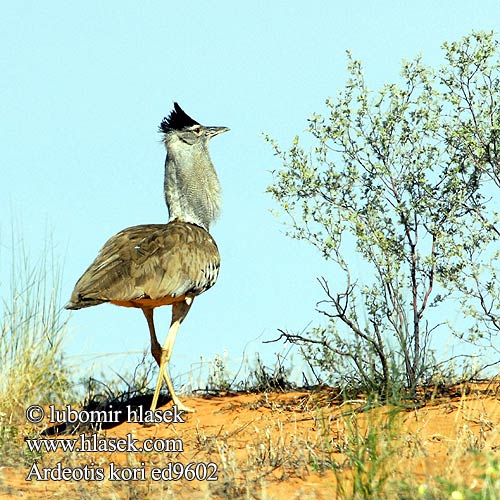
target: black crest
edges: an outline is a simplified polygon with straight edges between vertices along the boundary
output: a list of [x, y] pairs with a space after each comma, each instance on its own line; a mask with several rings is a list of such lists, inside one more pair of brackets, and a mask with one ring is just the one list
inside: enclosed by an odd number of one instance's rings
[[163, 119], [159, 128], [159, 132], [167, 133], [173, 130], [180, 130], [186, 127], [194, 125], [199, 125], [199, 123], [186, 114], [178, 104], [176, 101], [174, 104], [174, 109], [169, 115]]

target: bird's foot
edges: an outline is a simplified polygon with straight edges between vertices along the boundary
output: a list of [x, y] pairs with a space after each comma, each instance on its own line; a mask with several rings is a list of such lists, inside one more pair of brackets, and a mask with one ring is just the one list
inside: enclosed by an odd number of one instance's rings
[[196, 410], [185, 405], [178, 399], [176, 398], [173, 399], [173, 403], [177, 408], [178, 410], [183, 411], [187, 413], [195, 413]]

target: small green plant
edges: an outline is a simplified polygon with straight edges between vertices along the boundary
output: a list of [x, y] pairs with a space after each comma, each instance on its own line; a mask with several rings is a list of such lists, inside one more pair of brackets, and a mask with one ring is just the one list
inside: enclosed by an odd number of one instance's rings
[[217, 354], [212, 362], [211, 371], [208, 376], [208, 379], [206, 385], [206, 392], [208, 393], [226, 391], [231, 389], [232, 382], [229, 371], [228, 371], [224, 357]]
[[457, 484], [450, 481], [441, 480], [437, 491], [433, 492], [427, 497], [422, 497], [428, 500], [436, 500], [439, 498], [446, 498], [452, 500], [496, 500], [500, 499], [500, 463], [498, 459], [492, 459], [485, 465], [476, 464], [476, 468], [483, 469], [483, 472], [479, 476], [481, 482], [471, 486], [469, 485]]
[[114, 372], [114, 376], [110, 374], [109, 370], [101, 373], [99, 380], [91, 377], [82, 379], [81, 383], [85, 388], [85, 400], [96, 400], [103, 401], [107, 399], [113, 399], [123, 394], [136, 395], [142, 395], [154, 392], [154, 374], [158, 367], [156, 363], [151, 357], [148, 351], [144, 351], [137, 361], [135, 367], [132, 371], [128, 370], [122, 373]]
[[[34, 463], [38, 462], [44, 457], [46, 453], [42, 449], [37, 451], [33, 450], [26, 446], [23, 441], [22, 457], [22, 461], [24, 466], [30, 467]], [[33, 428], [28, 430], [25, 434], [24, 438], [31, 439], [40, 439], [40, 434], [39, 430]]]
[[4, 413], [0, 413], [0, 466], [11, 466], [18, 463], [20, 451], [18, 442], [19, 434], [18, 427], [13, 425], [7, 421], [7, 415]]
[[345, 420], [346, 432], [346, 442], [342, 452], [346, 456], [345, 469], [350, 470], [351, 474], [350, 481], [343, 481], [337, 472], [337, 491], [341, 498], [347, 498], [355, 500], [368, 499], [378, 499], [383, 498], [388, 486], [390, 475], [393, 470], [393, 462], [398, 448], [393, 442], [398, 432], [397, 413], [392, 411], [389, 415], [367, 419], [366, 425], [361, 426], [359, 415], [354, 414], [349, 418]]
[[331, 434], [331, 420], [320, 409], [315, 419], [315, 424], [318, 431], [318, 438], [314, 444], [307, 443], [306, 447], [308, 451], [309, 465], [314, 472], [321, 472], [330, 469], [340, 471], [344, 469], [345, 461], [342, 456], [343, 445], [347, 442], [338, 435], [335, 439]]
[[468, 485], [442, 477], [429, 478], [426, 482], [418, 485], [412, 485], [405, 483], [400, 483], [397, 487], [398, 494], [395, 498], [399, 500], [500, 500], [500, 461], [496, 458], [491, 458], [485, 463], [476, 462], [474, 466], [478, 473], [472, 483]]
[[294, 388], [294, 384], [289, 379], [291, 369], [284, 366], [284, 359], [279, 355], [276, 356], [274, 367], [270, 368], [265, 365], [257, 353], [254, 366], [251, 370], [248, 379], [244, 382], [245, 389], [253, 392], [276, 391], [286, 391]]
[[[32, 452], [26, 447], [19, 426], [12, 423], [8, 420], [6, 413], [0, 413], [0, 466], [15, 467], [30, 465], [42, 458], [44, 452]], [[24, 437], [33, 438], [38, 438], [40, 435], [38, 430], [33, 429], [29, 429]]]

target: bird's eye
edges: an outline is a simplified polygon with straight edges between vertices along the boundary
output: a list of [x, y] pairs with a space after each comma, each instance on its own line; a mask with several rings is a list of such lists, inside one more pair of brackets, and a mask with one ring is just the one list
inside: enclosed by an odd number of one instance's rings
[[197, 134], [195, 135], [200, 135], [201, 133], [201, 128], [200, 126], [196, 126], [192, 128], [193, 133]]

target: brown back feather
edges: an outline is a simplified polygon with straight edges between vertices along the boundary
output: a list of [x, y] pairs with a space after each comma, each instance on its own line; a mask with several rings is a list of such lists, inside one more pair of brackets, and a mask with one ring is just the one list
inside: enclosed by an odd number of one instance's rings
[[215, 242], [209, 233], [199, 226], [183, 222], [175, 221], [166, 224], [153, 224], [130, 227], [118, 233], [107, 241], [94, 261], [77, 282], [67, 309], [77, 309], [111, 301], [116, 302], [144, 299], [171, 299], [170, 304], [176, 298], [187, 294], [193, 296], [201, 294], [213, 285], [217, 279], [220, 263], [220, 256]]

